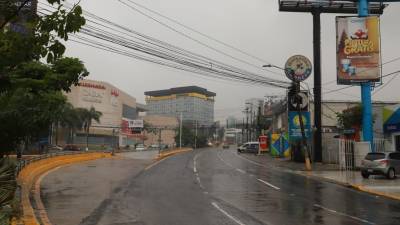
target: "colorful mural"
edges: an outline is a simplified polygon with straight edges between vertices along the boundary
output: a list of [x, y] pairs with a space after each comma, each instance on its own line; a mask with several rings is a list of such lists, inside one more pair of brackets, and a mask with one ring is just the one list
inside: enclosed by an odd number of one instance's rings
[[270, 152], [272, 156], [279, 157], [290, 157], [290, 150], [289, 137], [288, 133], [281, 133], [283, 134], [278, 133], [274, 133], [272, 134], [271, 135], [271, 141]]
[[387, 133], [400, 132], [400, 105], [395, 105], [393, 106], [388, 106], [384, 107], [383, 112], [383, 124], [384, 132]]

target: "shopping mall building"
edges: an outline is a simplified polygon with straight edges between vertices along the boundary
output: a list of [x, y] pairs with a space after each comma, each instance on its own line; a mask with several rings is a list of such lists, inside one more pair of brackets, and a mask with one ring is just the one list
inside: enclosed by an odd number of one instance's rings
[[[92, 125], [89, 133], [89, 145], [96, 146], [119, 146], [134, 145], [135, 143], [142, 142], [143, 136], [140, 134], [132, 134], [131, 130], [128, 127], [128, 121], [137, 119], [140, 111], [144, 111], [144, 106], [137, 103], [135, 98], [114, 86], [106, 82], [90, 80], [81, 80], [78, 86], [74, 86], [71, 88], [71, 92], [65, 94], [69, 102], [76, 108], [89, 108], [93, 107], [98, 111], [102, 113], [99, 123], [92, 121]], [[83, 130], [77, 131], [73, 134], [73, 138], [68, 138], [69, 135], [67, 130], [63, 129], [62, 132], [58, 132], [58, 144], [63, 145], [69, 143], [84, 145], [86, 142], [86, 135]]]

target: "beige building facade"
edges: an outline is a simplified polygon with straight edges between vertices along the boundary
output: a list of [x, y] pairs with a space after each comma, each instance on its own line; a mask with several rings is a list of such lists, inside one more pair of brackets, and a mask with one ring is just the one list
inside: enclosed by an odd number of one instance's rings
[[[94, 145], [123, 146], [135, 144], [140, 141], [140, 135], [133, 135], [130, 130], [122, 129], [125, 122], [131, 120], [137, 119], [139, 110], [136, 103], [136, 99], [118, 88], [106, 82], [85, 79], [79, 82], [79, 85], [71, 87], [71, 92], [65, 94], [69, 102], [76, 108], [89, 108], [93, 107], [98, 111], [102, 113], [99, 123], [92, 121], [92, 126], [90, 130], [89, 144]], [[82, 131], [78, 131], [74, 136], [73, 143], [80, 144], [86, 140]]]
[[154, 132], [149, 132], [145, 131], [144, 135], [146, 140], [144, 141], [145, 145], [149, 146], [154, 144], [158, 144], [160, 139], [161, 144], [167, 145], [170, 147], [176, 146], [175, 139], [176, 131], [179, 127], [179, 120], [175, 117], [163, 116], [153, 115], [147, 115], [142, 118], [146, 124], [151, 127]]

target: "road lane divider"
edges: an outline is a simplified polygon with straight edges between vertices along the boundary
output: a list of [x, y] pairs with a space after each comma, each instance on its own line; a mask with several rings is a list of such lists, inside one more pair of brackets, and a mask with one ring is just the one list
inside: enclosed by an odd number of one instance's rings
[[[47, 215], [45, 209], [39, 209], [38, 218], [36, 215], [35, 211], [32, 206], [30, 198], [32, 188], [39, 189], [40, 192], [40, 187], [36, 187], [33, 185], [39, 185], [41, 182], [37, 183], [38, 179], [51, 170], [58, 167], [80, 162], [104, 158], [111, 158], [111, 153], [106, 153], [95, 152], [93, 153], [85, 153], [73, 155], [66, 155], [43, 159], [38, 161], [33, 162], [26, 166], [22, 169], [18, 176], [17, 181], [21, 188], [21, 199], [22, 217], [20, 222], [26, 225], [37, 225], [42, 224], [47, 225], [51, 223], [48, 220]], [[43, 204], [39, 203], [39, 205], [44, 208]], [[38, 202], [34, 201], [37, 205]]]
[[376, 224], [367, 220], [363, 219], [353, 216], [340, 212], [337, 211], [332, 209], [327, 208], [318, 204], [314, 204], [314, 207], [327, 211], [333, 214], [335, 214], [352, 219], [366, 224], [374, 225]]
[[219, 206], [216, 202], [212, 202], [211, 204], [219, 211], [222, 213], [227, 217], [236, 223], [240, 225], [246, 225], [243, 223], [239, 220], [233, 216], [231, 215]]
[[238, 168], [235, 170], [241, 173], [246, 174], [246, 171], [245, 171], [241, 169]]
[[192, 151], [194, 149], [190, 148], [182, 148], [180, 149], [176, 149], [161, 151], [156, 159], [157, 160], [161, 160], [165, 158], [176, 154], [188, 152], [188, 151]]
[[233, 168], [235, 167], [231, 164], [227, 162], [223, 159], [219, 153], [217, 153], [217, 157], [225, 164], [232, 168]]
[[257, 179], [258, 181], [268, 186], [277, 190], [280, 190], [280, 188], [268, 182], [261, 179]]
[[146, 167], [145, 168], [144, 170], [146, 171], [157, 165], [167, 159], [168, 158], [164, 158], [162, 159], [161, 159], [157, 161], [155, 161], [155, 162], [151, 164]]

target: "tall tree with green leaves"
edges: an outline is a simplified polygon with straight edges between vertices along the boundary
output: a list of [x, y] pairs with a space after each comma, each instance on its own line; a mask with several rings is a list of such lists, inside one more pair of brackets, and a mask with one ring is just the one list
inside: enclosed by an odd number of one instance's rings
[[90, 109], [80, 108], [78, 109], [80, 114], [81, 119], [83, 123], [83, 128], [86, 134], [86, 148], [88, 151], [89, 145], [89, 140], [88, 142], [90, 128], [92, 125], [92, 121], [97, 121], [95, 122], [100, 123], [100, 118], [102, 115], [102, 113], [98, 111], [92, 106]]
[[[23, 0], [7, 0], [0, 3], [0, 125], [0, 157], [9, 152], [15, 151], [23, 143], [27, 144], [43, 135], [57, 118], [54, 118], [54, 109], [60, 105], [65, 104], [66, 100], [61, 91], [69, 92], [72, 85], [77, 85], [80, 80], [89, 74], [80, 59], [64, 57], [65, 47], [63, 43], [68, 40], [69, 34], [77, 32], [85, 23], [80, 5], [76, 5], [69, 10], [62, 8], [64, 0], [46, 0], [57, 9], [48, 14], [39, 16], [34, 13], [21, 19], [29, 10], [29, 1]], [[15, 24], [22, 25], [25, 29], [16, 29]]]

